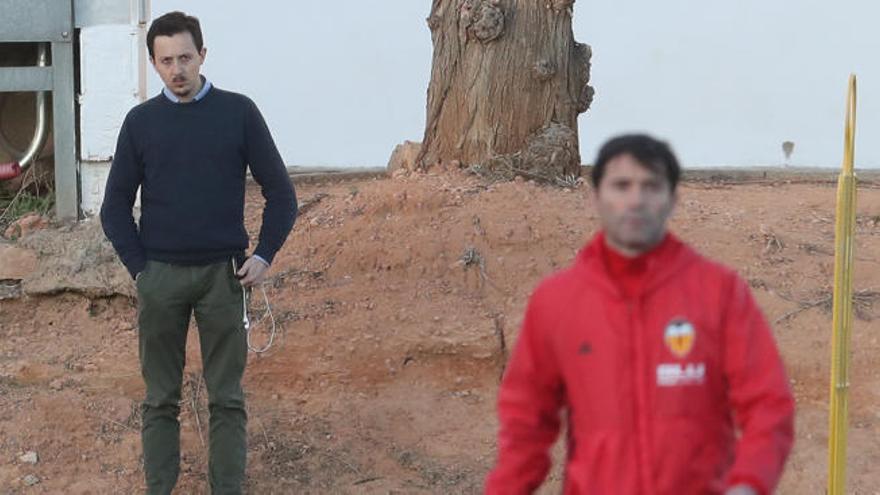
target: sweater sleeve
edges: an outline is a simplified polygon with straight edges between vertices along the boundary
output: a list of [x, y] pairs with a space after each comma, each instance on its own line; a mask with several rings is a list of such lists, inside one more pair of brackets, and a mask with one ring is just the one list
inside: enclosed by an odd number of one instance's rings
[[265, 120], [254, 103], [248, 99], [248, 106], [245, 129], [246, 137], [246, 158], [252, 174], [257, 183], [261, 186], [261, 191], [265, 201], [258, 243], [254, 253], [268, 263], [272, 262], [275, 255], [285, 242], [293, 226], [297, 212], [297, 202], [294, 188]]
[[487, 478], [485, 493], [489, 495], [532, 494], [543, 482], [551, 466], [550, 449], [558, 436], [560, 427], [560, 412], [563, 400], [561, 376], [556, 365], [557, 361], [547, 340], [546, 315], [540, 316], [536, 301], [537, 297], [533, 296], [528, 307], [520, 335], [500, 388], [498, 398], [499, 431], [498, 438], [498, 455], [496, 465]]
[[137, 191], [143, 180], [143, 164], [134, 142], [131, 129], [131, 114], [128, 115], [122, 125], [106, 185], [104, 197], [100, 213], [103, 230], [133, 279], [146, 266], [146, 258], [132, 211]]
[[744, 281], [736, 277], [729, 299], [730, 303], [725, 315], [725, 367], [729, 388], [729, 398], [733, 407], [736, 425], [741, 434], [736, 444], [734, 464], [728, 474], [728, 486], [741, 483], [750, 484], [759, 494], [769, 494], [774, 492], [793, 444], [794, 428], [794, 402], [785, 371], [771, 331]]

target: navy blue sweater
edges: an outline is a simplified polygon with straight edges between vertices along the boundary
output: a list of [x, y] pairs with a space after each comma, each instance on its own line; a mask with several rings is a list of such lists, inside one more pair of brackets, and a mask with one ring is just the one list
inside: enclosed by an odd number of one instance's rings
[[[188, 103], [175, 104], [161, 94], [133, 108], [126, 117], [120, 132], [101, 210], [101, 219], [105, 233], [133, 277], [143, 269], [147, 259], [183, 265], [202, 265], [242, 256], [250, 240], [244, 226], [245, 179], [247, 166], [261, 187], [265, 202], [259, 240], [254, 253], [270, 263], [287, 238], [296, 217], [297, 205], [294, 189], [268, 128], [255, 104], [245, 96], [213, 87], [202, 99]], [[132, 209], [138, 187], [141, 187], [141, 214], [138, 228], [135, 224]]]

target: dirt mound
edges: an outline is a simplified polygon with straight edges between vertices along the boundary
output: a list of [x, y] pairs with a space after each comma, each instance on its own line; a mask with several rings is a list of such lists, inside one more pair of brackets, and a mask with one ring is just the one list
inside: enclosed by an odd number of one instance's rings
[[[495, 393], [507, 352], [514, 343], [528, 293], [543, 276], [568, 264], [597, 226], [585, 185], [559, 189], [521, 181], [489, 185], [470, 175], [454, 174], [414, 174], [390, 179], [303, 185], [297, 191], [306, 208], [287, 244], [277, 256], [266, 288], [280, 331], [274, 347], [260, 358], [252, 355], [245, 378], [250, 420], [249, 493], [477, 493], [495, 455]], [[99, 267], [91, 285], [104, 289], [0, 301], [0, 459], [0, 485], [22, 493], [28, 474], [40, 479], [27, 493], [132, 493], [141, 489], [138, 403], [143, 393], [137, 363], [134, 302], [126, 297], [97, 297], [121, 291], [123, 279], [109, 246], [62, 236], [98, 235], [95, 224], [82, 226], [92, 234], [46, 233], [65, 240], [57, 248], [26, 240], [42, 256], [58, 257], [59, 280]], [[797, 442], [779, 493], [821, 493], [825, 486], [830, 315], [825, 304], [833, 272], [833, 184], [721, 184], [683, 183], [673, 230], [702, 251], [738, 269], [749, 282], [775, 330], [798, 401]], [[860, 191], [855, 288], [864, 294], [853, 334], [849, 493], [873, 493], [880, 484], [880, 412], [880, 345], [874, 319], [880, 312], [871, 291], [879, 286], [880, 190]], [[183, 468], [179, 493], [205, 492], [207, 409], [196, 336], [191, 332], [182, 415]], [[262, 206], [258, 189], [249, 188], [246, 220], [255, 238]], [[557, 467], [542, 493], [559, 493], [562, 475]], [[20, 460], [30, 450], [39, 454], [36, 465]], [[255, 328], [255, 342], [265, 338], [265, 320]]]

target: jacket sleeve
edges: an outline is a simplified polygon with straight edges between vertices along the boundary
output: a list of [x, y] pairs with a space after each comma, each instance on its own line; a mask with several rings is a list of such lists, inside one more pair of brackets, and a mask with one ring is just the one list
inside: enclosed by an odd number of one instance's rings
[[133, 279], [146, 266], [146, 257], [133, 216], [132, 210], [138, 188], [140, 187], [144, 177], [143, 164], [135, 145], [131, 130], [131, 119], [129, 114], [124, 121], [119, 134], [106, 186], [100, 214], [103, 230]]
[[499, 427], [497, 464], [487, 479], [485, 493], [495, 495], [532, 493], [542, 484], [549, 470], [551, 462], [549, 452], [558, 435], [560, 427], [560, 410], [563, 400], [563, 387], [555, 356], [548, 341], [546, 320], [542, 320], [534, 296], [529, 304], [520, 334], [500, 387], [498, 401]]
[[272, 262], [275, 255], [285, 242], [293, 226], [297, 212], [297, 202], [294, 188], [285, 166], [265, 121], [255, 104], [248, 99], [248, 105], [245, 130], [246, 136], [246, 157], [253, 177], [260, 186], [265, 203], [258, 243], [254, 253], [268, 263]]
[[729, 305], [724, 316], [725, 338], [725, 369], [729, 390], [729, 399], [734, 410], [734, 419], [740, 434], [736, 447], [734, 464], [728, 474], [727, 483], [731, 486], [741, 483], [748, 484], [762, 494], [770, 494], [775, 490], [792, 447], [794, 434], [794, 402], [787, 376], [770, 328], [756, 304], [746, 283], [740, 277], [735, 277], [728, 299]]

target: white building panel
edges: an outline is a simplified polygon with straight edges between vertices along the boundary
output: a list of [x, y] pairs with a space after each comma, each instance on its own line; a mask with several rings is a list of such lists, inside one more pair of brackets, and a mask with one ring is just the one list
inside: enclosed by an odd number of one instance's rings
[[119, 130], [127, 112], [141, 101], [142, 90], [141, 47], [140, 29], [135, 25], [102, 25], [82, 28], [80, 40], [81, 87], [79, 96], [80, 110], [80, 160], [85, 161], [108, 161], [112, 158]]

